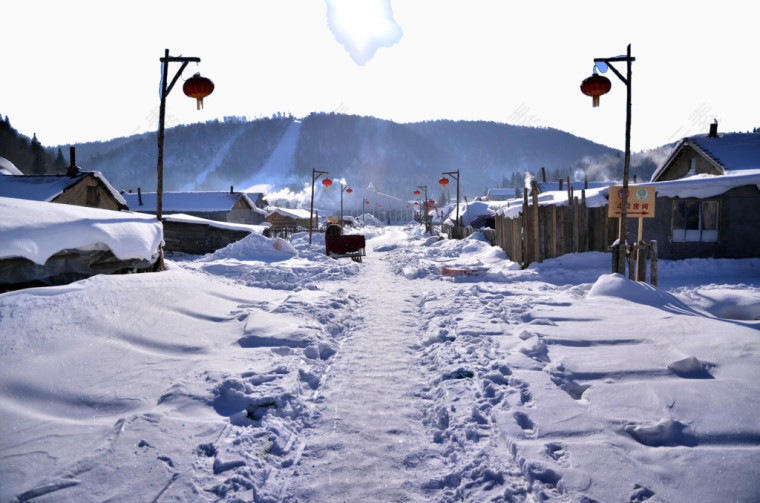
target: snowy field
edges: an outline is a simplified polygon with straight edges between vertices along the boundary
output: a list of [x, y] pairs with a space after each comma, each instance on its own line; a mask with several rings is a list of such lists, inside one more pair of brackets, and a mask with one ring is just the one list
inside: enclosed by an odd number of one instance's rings
[[[464, 241], [438, 241], [413, 225], [367, 228], [368, 255], [362, 264], [325, 257], [322, 236], [297, 235], [289, 242], [254, 235], [208, 256], [169, 258], [166, 273], [96, 277], [65, 286], [22, 290], [0, 295], [0, 501], [71, 502], [95, 501], [416, 502], [461, 501], [556, 502], [751, 502], [760, 500], [760, 260], [692, 260], [660, 263], [660, 289], [609, 274], [610, 256], [599, 253], [569, 255], [522, 270], [476, 235]], [[443, 268], [478, 270], [474, 275], [441, 275]]]

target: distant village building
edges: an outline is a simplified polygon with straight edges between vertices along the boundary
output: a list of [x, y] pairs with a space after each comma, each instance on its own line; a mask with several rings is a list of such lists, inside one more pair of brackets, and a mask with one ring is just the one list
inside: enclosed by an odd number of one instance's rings
[[[180, 192], [164, 192], [162, 199], [162, 211], [164, 215], [179, 214], [185, 214], [209, 220], [256, 225], [263, 222], [266, 214], [246, 193], [230, 191]], [[123, 195], [130, 210], [146, 213], [155, 214], [156, 210], [156, 192], [124, 193]], [[258, 200], [263, 201], [263, 195], [257, 193]]]
[[[296, 231], [302, 229], [308, 229], [311, 214], [309, 210], [299, 209], [275, 208], [271, 208], [266, 216], [265, 221], [270, 224], [273, 231], [283, 229], [287, 229], [291, 231]], [[313, 227], [317, 227], [317, 219], [315, 213], [313, 221]]]
[[485, 200], [490, 201], [504, 201], [523, 197], [523, 187], [516, 188], [512, 187], [513, 188], [493, 188], [489, 189], [486, 195]]

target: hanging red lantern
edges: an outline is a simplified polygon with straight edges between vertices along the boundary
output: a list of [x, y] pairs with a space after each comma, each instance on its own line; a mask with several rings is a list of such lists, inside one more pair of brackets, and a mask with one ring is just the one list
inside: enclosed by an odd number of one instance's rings
[[200, 76], [200, 73], [197, 73], [192, 77], [184, 82], [183, 89], [184, 94], [197, 100], [197, 109], [200, 110], [203, 106], [203, 98], [209, 95], [213, 92], [215, 86], [210, 79]]
[[418, 206], [419, 203], [415, 201], [414, 204], [416, 206]]
[[445, 177], [443, 177], [438, 181], [445, 189], [445, 186], [449, 183], [449, 179]]
[[414, 193], [415, 196], [418, 197], [419, 197], [421, 193], [420, 190], [415, 190]]
[[371, 203], [369, 201], [365, 201], [365, 204], [368, 205]]
[[433, 200], [429, 200], [427, 204], [432, 207], [435, 203], [435, 201]]
[[328, 186], [331, 186], [333, 182], [329, 178], [325, 178], [322, 182], [326, 189], [330, 187]]
[[349, 194], [350, 194], [354, 191], [350, 188], [347, 188], [345, 192]]
[[593, 75], [583, 81], [580, 87], [583, 94], [592, 97], [592, 101], [593, 107], [599, 107], [600, 96], [605, 94], [611, 90], [611, 84], [610, 80], [603, 76], [594, 73]]

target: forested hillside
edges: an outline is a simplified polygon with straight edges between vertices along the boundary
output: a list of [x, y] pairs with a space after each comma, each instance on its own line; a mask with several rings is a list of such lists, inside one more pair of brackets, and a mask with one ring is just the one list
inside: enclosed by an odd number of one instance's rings
[[[302, 119], [281, 115], [253, 120], [235, 117], [167, 129], [165, 144], [164, 190], [228, 190], [231, 185], [241, 190], [257, 182], [257, 173], [269, 183], [279, 180], [273, 190], [287, 187], [299, 192], [310, 180], [312, 168], [327, 171], [332, 179], [343, 179], [355, 186], [372, 185], [384, 193], [405, 198], [419, 185], [429, 185], [432, 195], [439, 192], [437, 181], [443, 172], [460, 170], [461, 192], [474, 197], [484, 194], [488, 188], [521, 184], [525, 172], [539, 174], [544, 167], [548, 178], [588, 176], [590, 180], [610, 180], [622, 174], [622, 152], [555, 129], [517, 126], [493, 122], [433, 121], [405, 124], [369, 117], [339, 114], [314, 113]], [[146, 133], [129, 137], [77, 145], [77, 164], [85, 169], [102, 171], [112, 184], [122, 190], [155, 190], [157, 150], [156, 133]], [[650, 156], [640, 155], [633, 158], [631, 174], [645, 180], [658, 165]], [[43, 165], [31, 153], [9, 159], [21, 168]], [[54, 172], [54, 160], [62, 148], [53, 146], [46, 152], [45, 172]], [[6, 150], [19, 140], [1, 142]], [[6, 119], [0, 126], [5, 131], [10, 127]]]

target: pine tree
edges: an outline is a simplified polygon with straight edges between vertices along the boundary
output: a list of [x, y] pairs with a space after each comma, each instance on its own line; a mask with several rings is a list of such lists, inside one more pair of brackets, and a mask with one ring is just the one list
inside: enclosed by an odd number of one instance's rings
[[47, 169], [44, 149], [41, 144], [37, 138], [35, 133], [31, 142], [30, 147], [30, 151], [33, 157], [32, 164], [32, 174], [45, 174]]
[[57, 155], [54, 162], [53, 167], [55, 173], [60, 173], [66, 169], [66, 163], [64, 158], [60, 146], [57, 151]]

